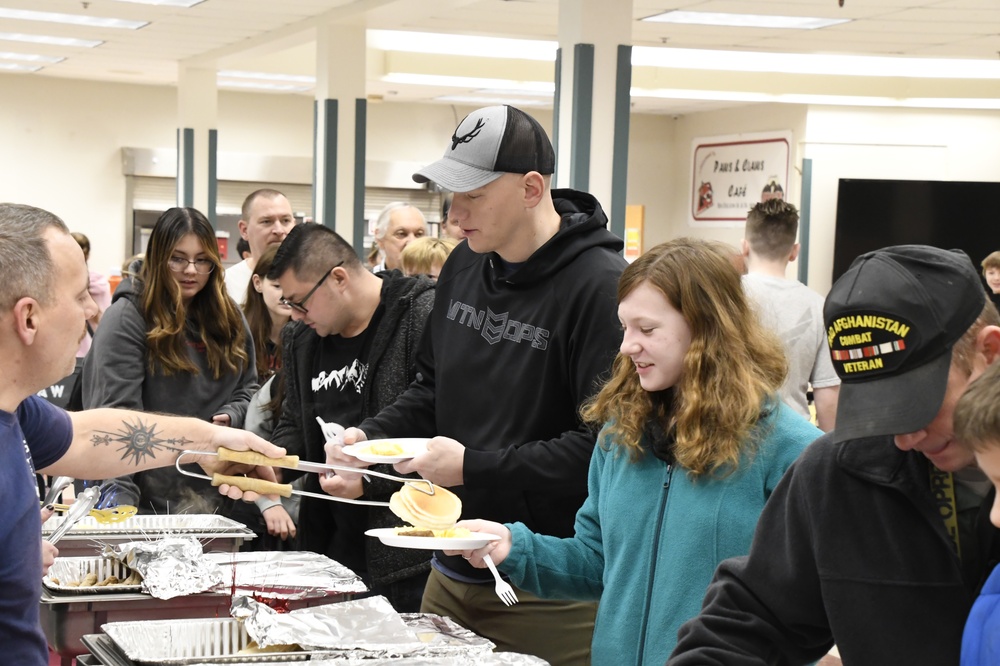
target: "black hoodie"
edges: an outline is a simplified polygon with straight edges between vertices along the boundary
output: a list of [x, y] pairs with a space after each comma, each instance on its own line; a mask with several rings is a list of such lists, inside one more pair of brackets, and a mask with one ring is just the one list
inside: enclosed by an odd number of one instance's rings
[[[463, 501], [462, 517], [524, 523], [535, 532], [565, 537], [573, 534], [573, 520], [587, 493], [587, 471], [596, 435], [579, 420], [578, 407], [598, 389], [622, 340], [617, 315], [617, 281], [626, 264], [620, 253], [623, 243], [606, 229], [607, 219], [594, 196], [570, 190], [552, 190], [555, 207], [562, 217], [561, 230], [507, 276], [502, 274], [502, 262], [496, 253], [476, 254], [464, 242], [455, 249], [441, 271], [434, 307], [417, 356], [418, 378], [395, 403], [360, 425], [369, 437], [447, 436], [465, 445], [464, 485], [453, 489]], [[448, 568], [468, 578], [487, 580], [490, 572], [471, 568], [462, 558], [435, 555]]]

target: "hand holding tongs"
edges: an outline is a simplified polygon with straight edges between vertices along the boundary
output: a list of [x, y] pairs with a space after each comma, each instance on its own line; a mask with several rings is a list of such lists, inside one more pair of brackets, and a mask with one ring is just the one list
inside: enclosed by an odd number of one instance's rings
[[[378, 506], [388, 506], [389, 502], [352, 499], [294, 489], [291, 484], [281, 484], [251, 477], [226, 475], [214, 473], [211, 477], [182, 469], [182, 459], [188, 455], [215, 455], [221, 460], [257, 466], [266, 466], [327, 474], [332, 471], [360, 472], [358, 468], [302, 461], [296, 455], [287, 455], [281, 458], [271, 458], [255, 451], [235, 451], [222, 447], [215, 452], [185, 450], [181, 452], [175, 463], [176, 470], [185, 475], [209, 480], [214, 487], [223, 484], [235, 486], [244, 491], [251, 491], [261, 494], [276, 494], [283, 497], [289, 497], [293, 494], [303, 496], [361, 505]], [[434, 495], [434, 486], [429, 480], [406, 478], [365, 470], [365, 474], [400, 482], [430, 495]]]
[[91, 486], [77, 495], [76, 500], [69, 508], [61, 523], [45, 540], [54, 545], [57, 542], [65, 535], [65, 533], [84, 517], [88, 515], [100, 499], [100, 488], [97, 486]]

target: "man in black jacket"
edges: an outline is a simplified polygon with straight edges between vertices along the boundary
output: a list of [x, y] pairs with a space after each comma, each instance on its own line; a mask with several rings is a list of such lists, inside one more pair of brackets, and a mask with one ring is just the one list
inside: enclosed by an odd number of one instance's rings
[[707, 594], [701, 615], [683, 626], [670, 665], [804, 664], [819, 659], [835, 642], [845, 664], [944, 666], [958, 664], [964, 622], [979, 589], [1000, 557], [1000, 536], [988, 521], [993, 492], [987, 479], [975, 466], [972, 454], [953, 439], [952, 412], [961, 393], [1000, 355], [1000, 317], [984, 295], [975, 269], [965, 253], [914, 245], [892, 247], [861, 255], [832, 287], [823, 310], [831, 356], [842, 382], [835, 430], [813, 443], [787, 472], [761, 516], [749, 556], [723, 561]]
[[[623, 243], [606, 229], [607, 219], [593, 195], [571, 190], [549, 190], [556, 159], [550, 141], [537, 121], [514, 107], [498, 106], [476, 110], [459, 124], [441, 160], [413, 175], [418, 182], [432, 181], [455, 193], [449, 215], [467, 235], [449, 257], [437, 281], [437, 298], [417, 360], [418, 379], [395, 403], [344, 436], [349, 444], [354, 437], [433, 436], [426, 453], [395, 467], [452, 488], [463, 500], [463, 516], [506, 522], [521, 521], [537, 532], [566, 537], [573, 535], [573, 520], [587, 493], [587, 469], [597, 435], [581, 423], [577, 409], [597, 388], [621, 342], [616, 295], [617, 281], [626, 263], [620, 255]], [[473, 568], [461, 558], [435, 552], [422, 611], [447, 615], [496, 643], [501, 649], [537, 655], [554, 664], [579, 664], [588, 661], [595, 609], [591, 603], [539, 599], [519, 589], [520, 603], [507, 609], [494, 594], [489, 572]]]
[[[284, 302], [292, 308], [293, 323], [282, 332], [284, 401], [271, 441], [286, 443], [289, 452], [316, 462], [326, 462], [325, 441], [316, 416], [329, 423], [350, 424], [371, 416], [393, 401], [414, 378], [414, 355], [434, 300], [434, 285], [430, 280], [404, 277], [398, 270], [373, 275], [362, 264], [351, 246], [328, 227], [313, 224], [299, 226], [290, 231], [277, 253], [267, 277], [280, 285]], [[398, 522], [387, 508], [352, 505], [328, 500], [304, 497], [300, 508], [299, 535], [302, 548], [327, 555], [362, 575], [374, 592], [386, 596], [399, 612], [417, 612], [430, 565], [426, 551], [391, 549], [363, 535], [364, 529], [394, 525]], [[400, 486], [371, 476], [375, 482], [367, 490], [372, 499], [385, 500]], [[318, 474], [307, 475], [304, 490], [322, 492]]]

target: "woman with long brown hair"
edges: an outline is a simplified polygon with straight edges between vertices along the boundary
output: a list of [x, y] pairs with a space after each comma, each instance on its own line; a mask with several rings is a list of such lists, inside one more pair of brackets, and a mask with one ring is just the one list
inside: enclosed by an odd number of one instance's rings
[[[260, 388], [250, 401], [244, 428], [268, 440], [279, 417], [284, 393], [281, 375], [281, 332], [291, 318], [291, 307], [282, 303], [282, 291], [277, 282], [266, 277], [278, 248], [272, 244], [255, 263], [247, 289], [243, 310], [254, 340]], [[297, 534], [295, 521], [288, 508], [296, 509], [297, 503], [290, 498], [283, 500], [261, 498], [255, 503], [260, 515], [247, 515], [245, 523], [259, 535], [245, 547], [254, 550], [283, 550]]]
[[[125, 278], [116, 291], [111, 307], [106, 311], [83, 370], [83, 399], [85, 407], [117, 407], [198, 417], [223, 426], [242, 427], [249, 400], [258, 386], [253, 341], [244, 318], [225, 288], [223, 271], [214, 230], [202, 213], [192, 208], [171, 208], [160, 216], [152, 230], [143, 264], [136, 278]], [[213, 512], [219, 508], [220, 496], [204, 483], [178, 474], [173, 470], [157, 470], [134, 475], [141, 494], [139, 509], [160, 513]]]
[[281, 368], [281, 331], [291, 318], [291, 307], [281, 302], [282, 294], [281, 288], [275, 281], [267, 279], [266, 275], [272, 264], [278, 245], [272, 245], [257, 260], [247, 287], [247, 296], [242, 308], [253, 337], [257, 361], [258, 381], [262, 385]]
[[619, 281], [618, 297], [623, 339], [608, 382], [583, 409], [583, 419], [601, 428], [590, 466], [587, 499], [576, 516], [575, 536], [563, 539], [530, 532], [523, 524], [502, 525], [485, 521], [467, 521], [459, 525], [502, 537], [483, 548], [463, 553], [476, 566], [483, 566], [482, 555], [489, 554], [514, 585], [545, 598], [600, 600], [591, 651], [593, 663], [664, 664], [674, 646], [679, 625], [697, 614], [716, 565], [725, 558], [748, 553], [758, 515], [787, 467], [821, 432], [782, 403], [776, 394], [786, 371], [781, 343], [762, 327], [745, 299], [739, 275], [731, 263], [732, 250], [711, 241], [682, 238], [656, 246], [625, 269]]

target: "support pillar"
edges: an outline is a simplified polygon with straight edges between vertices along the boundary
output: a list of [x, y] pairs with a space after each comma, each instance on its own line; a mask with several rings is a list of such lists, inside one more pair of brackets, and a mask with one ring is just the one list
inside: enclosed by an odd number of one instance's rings
[[588, 191], [598, 198], [611, 220], [610, 228], [617, 235], [624, 237], [630, 105], [632, 2], [609, 2], [605, 0], [559, 0], [559, 51], [556, 70], [556, 112], [554, 138], [557, 155], [556, 185]]
[[357, 250], [360, 256], [366, 255], [363, 240], [365, 231], [364, 200], [367, 103], [365, 84], [366, 64], [366, 29], [362, 24], [325, 24], [317, 27], [317, 76], [314, 123], [314, 220], [334, 229]]
[[204, 213], [214, 227], [216, 222], [217, 180], [217, 132], [218, 98], [215, 67], [197, 67], [181, 65], [178, 78], [177, 185], [177, 206], [192, 206]]

